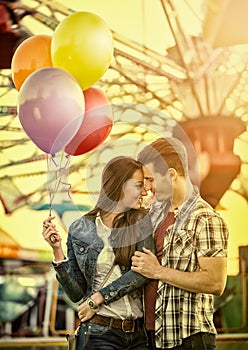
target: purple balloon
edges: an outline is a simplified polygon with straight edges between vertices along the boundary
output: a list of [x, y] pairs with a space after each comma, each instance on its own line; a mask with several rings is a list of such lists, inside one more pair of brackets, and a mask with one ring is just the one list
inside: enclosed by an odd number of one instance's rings
[[20, 121], [24, 130], [31, 140], [43, 151], [47, 153], [54, 154], [61, 150], [67, 145], [77, 132], [80, 127], [84, 117], [85, 105], [84, 95], [80, 86], [74, 77], [67, 72], [61, 69], [53, 67], [49, 67], [40, 69], [31, 74], [24, 82], [19, 92], [18, 99], [18, 113]]

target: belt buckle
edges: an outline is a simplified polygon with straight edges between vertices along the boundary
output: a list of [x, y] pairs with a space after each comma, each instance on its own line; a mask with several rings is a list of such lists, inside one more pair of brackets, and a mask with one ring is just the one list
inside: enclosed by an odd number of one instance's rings
[[[131, 318], [127, 318], [122, 321], [122, 331], [124, 331], [126, 333], [133, 333], [135, 329], [135, 319]], [[130, 326], [132, 327], [129, 327]]]

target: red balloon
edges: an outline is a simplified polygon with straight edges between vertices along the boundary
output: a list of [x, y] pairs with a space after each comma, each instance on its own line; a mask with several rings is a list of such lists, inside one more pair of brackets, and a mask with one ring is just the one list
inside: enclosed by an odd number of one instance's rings
[[104, 93], [98, 88], [94, 87], [91, 87], [83, 91], [85, 102], [85, 114], [81, 125], [75, 136], [72, 139], [65, 147], [65, 152], [69, 154], [75, 156], [84, 154], [92, 150], [98, 146], [106, 139], [110, 132], [112, 128], [113, 122], [113, 116], [112, 109], [110, 103]]

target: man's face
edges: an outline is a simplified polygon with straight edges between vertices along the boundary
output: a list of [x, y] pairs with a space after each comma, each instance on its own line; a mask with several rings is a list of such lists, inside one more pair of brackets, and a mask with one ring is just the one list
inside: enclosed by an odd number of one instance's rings
[[153, 163], [149, 163], [145, 165], [144, 164], [143, 168], [145, 183], [145, 187], [146, 191], [150, 191], [155, 195], [157, 200], [161, 202], [163, 201], [172, 200], [173, 194], [173, 188], [171, 180], [169, 171], [168, 171], [164, 174], [155, 171]]

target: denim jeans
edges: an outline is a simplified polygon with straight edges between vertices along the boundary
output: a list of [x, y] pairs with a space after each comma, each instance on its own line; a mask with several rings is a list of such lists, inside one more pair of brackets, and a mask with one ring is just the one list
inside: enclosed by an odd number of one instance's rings
[[77, 350], [149, 350], [146, 334], [144, 328], [138, 330], [132, 333], [126, 333], [120, 329], [113, 328], [108, 326], [107, 327], [91, 323], [85, 322], [80, 326], [76, 349]]
[[[212, 350], [216, 349], [216, 345], [215, 336], [214, 334], [200, 332], [191, 336], [184, 339], [183, 338], [182, 344], [183, 345], [171, 348], [169, 349], [171, 350]], [[152, 350], [163, 350], [155, 347], [155, 340], [154, 331], [148, 331], [147, 334], [148, 334], [149, 342], [149, 349]]]

